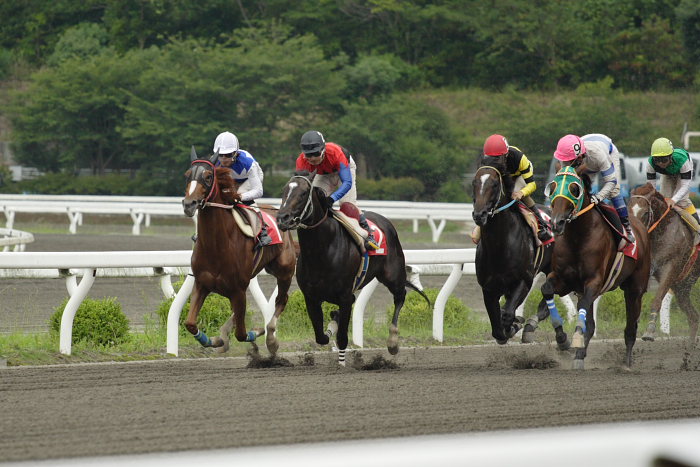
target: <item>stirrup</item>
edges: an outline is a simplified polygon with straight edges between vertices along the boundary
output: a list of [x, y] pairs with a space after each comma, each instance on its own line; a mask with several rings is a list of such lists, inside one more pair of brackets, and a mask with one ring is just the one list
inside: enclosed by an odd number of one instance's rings
[[370, 250], [371, 249], [376, 251], [381, 247], [374, 242], [373, 238], [369, 237], [364, 240], [364, 245], [366, 250]]

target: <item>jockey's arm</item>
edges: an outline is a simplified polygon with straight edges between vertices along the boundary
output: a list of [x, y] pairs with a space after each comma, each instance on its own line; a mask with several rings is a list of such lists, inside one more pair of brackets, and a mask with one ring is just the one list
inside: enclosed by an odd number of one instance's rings
[[608, 199], [616, 186], [618, 182], [616, 177], [615, 168], [611, 162], [607, 161], [607, 167], [604, 166], [600, 173], [604, 182], [602, 187], [601, 187], [596, 195], [598, 199]]
[[518, 175], [522, 177], [526, 185], [520, 190], [524, 198], [525, 197], [529, 196], [534, 193], [537, 187], [536, 183], [534, 179], [534, 171], [531, 163], [525, 155], [523, 154], [520, 161], [518, 169]]
[[248, 179], [250, 186], [249, 190], [241, 194], [241, 199], [243, 202], [252, 201], [263, 196], [263, 190], [262, 179], [260, 178], [260, 174], [261, 170], [257, 162], [254, 162], [248, 172]]
[[647, 182], [652, 183], [657, 190], [658, 190], [657, 175], [657, 173], [653, 166], [647, 161], [646, 168], [646, 178]]
[[351, 171], [348, 165], [340, 163], [338, 172], [341, 183], [340, 187], [330, 196], [334, 201], [338, 201], [342, 198], [349, 192], [353, 185], [353, 179]]
[[689, 159], [684, 163], [679, 171], [679, 182], [676, 188], [676, 192], [672, 195], [672, 200], [676, 203], [688, 196], [693, 169], [693, 163], [691, 158], [687, 158]]

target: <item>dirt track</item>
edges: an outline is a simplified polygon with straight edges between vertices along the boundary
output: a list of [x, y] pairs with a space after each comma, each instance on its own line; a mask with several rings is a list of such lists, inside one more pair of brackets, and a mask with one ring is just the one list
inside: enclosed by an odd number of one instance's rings
[[[338, 368], [333, 352], [314, 354], [312, 366], [303, 365], [302, 355], [283, 355], [295, 366], [247, 370], [245, 357], [121, 364], [7, 368], [0, 370], [0, 461], [111, 454], [200, 449], [442, 433], [451, 433], [623, 421], [675, 419], [700, 416], [699, 372], [683, 370], [683, 350], [679, 340], [652, 343], [638, 342], [634, 371], [620, 370], [621, 343], [593, 342], [585, 372], [569, 371], [571, 354], [561, 353], [543, 346], [510, 345], [506, 347], [486, 346], [463, 348], [403, 349], [397, 358], [399, 369], [372, 371]], [[559, 365], [548, 369], [514, 370], [514, 366]], [[374, 351], [361, 352], [364, 363], [371, 362]]]

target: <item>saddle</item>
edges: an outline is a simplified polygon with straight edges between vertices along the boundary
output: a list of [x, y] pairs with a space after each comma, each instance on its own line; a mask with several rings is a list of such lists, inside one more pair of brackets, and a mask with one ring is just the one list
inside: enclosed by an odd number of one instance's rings
[[342, 203], [339, 210], [331, 210], [332, 216], [344, 227], [358, 247], [363, 255], [367, 253], [371, 256], [381, 256], [387, 254], [386, 243], [386, 239], [383, 232], [375, 224], [368, 220], [375, 242], [380, 248], [373, 251], [366, 251], [364, 244], [364, 240], [370, 235], [358, 224], [359, 212], [355, 206], [349, 203]]
[[278, 229], [274, 218], [264, 211], [261, 210], [259, 213], [247, 205], [237, 204], [231, 210], [233, 217], [243, 234], [250, 238], [257, 239], [262, 231], [263, 225], [263, 219], [271, 240], [270, 245], [282, 243], [281, 235]]
[[[539, 228], [539, 224], [534, 214], [526, 205], [522, 203], [518, 203], [518, 207], [521, 214], [531, 228], [533, 235], [537, 247], [544, 246], [554, 242], [554, 238], [553, 236], [545, 242], [540, 241], [538, 237]], [[536, 207], [544, 220], [549, 222], [551, 220], [546, 212]]]

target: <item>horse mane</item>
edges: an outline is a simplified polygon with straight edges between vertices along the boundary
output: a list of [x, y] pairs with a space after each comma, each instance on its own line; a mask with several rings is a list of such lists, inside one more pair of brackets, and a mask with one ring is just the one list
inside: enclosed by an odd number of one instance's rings
[[225, 203], [232, 204], [235, 202], [233, 194], [237, 192], [240, 185], [233, 177], [233, 172], [230, 168], [222, 167], [216, 167], [215, 170], [217, 183], [222, 197]]
[[656, 190], [653, 184], [652, 184], [648, 182], [645, 184], [635, 188], [632, 190], [631, 194], [635, 195], [646, 196], [650, 194], [653, 194]]

